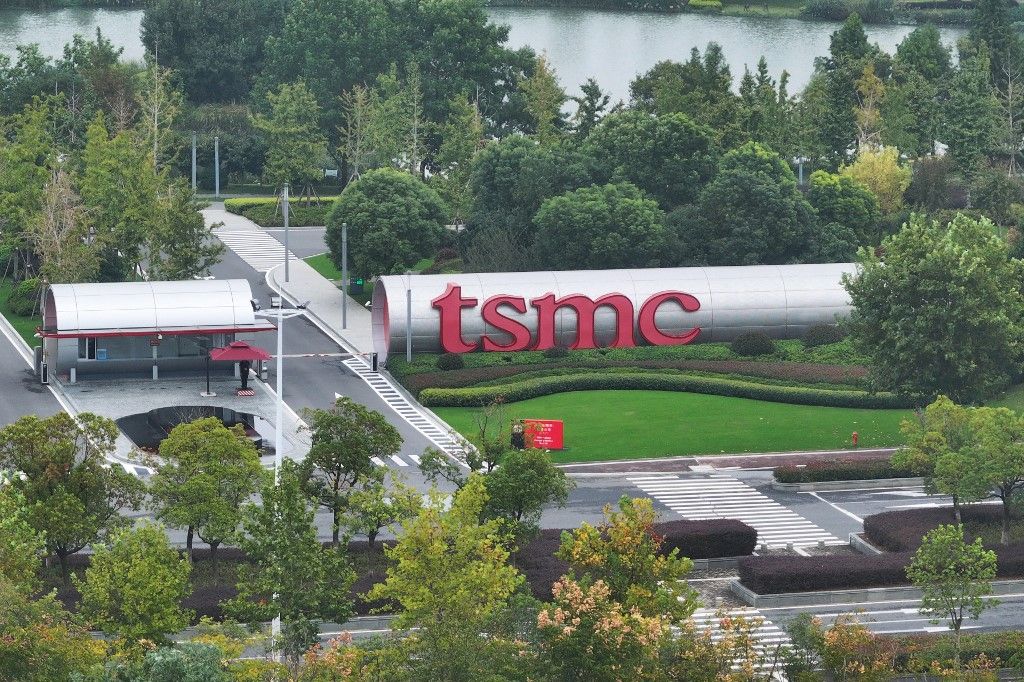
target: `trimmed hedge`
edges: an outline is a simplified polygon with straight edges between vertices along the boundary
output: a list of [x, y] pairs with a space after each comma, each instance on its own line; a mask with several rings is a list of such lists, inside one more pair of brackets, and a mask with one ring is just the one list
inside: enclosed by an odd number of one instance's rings
[[894, 467], [888, 458], [871, 460], [838, 459], [814, 460], [802, 467], [787, 465], [776, 467], [773, 471], [774, 479], [781, 483], [802, 483], [836, 481], [867, 480], [914, 477], [914, 473], [910, 470]]
[[[739, 563], [739, 578], [743, 585], [759, 594], [773, 594], [808, 591], [909, 585], [905, 569], [914, 552], [906, 551], [870, 556], [830, 555], [805, 557], [795, 556], [755, 556], [741, 559]], [[997, 578], [1024, 578], [1024, 542], [994, 549], [997, 555]]]
[[678, 547], [680, 555], [693, 559], [704, 559], [725, 557], [748, 556], [755, 550], [757, 539], [757, 530], [741, 521], [733, 519], [716, 519], [712, 520], [680, 520], [656, 523], [656, 532], [663, 536], [663, 548], [667, 553]]
[[445, 353], [437, 357], [437, 368], [443, 371], [449, 371], [458, 370], [464, 368], [464, 362], [460, 354], [452, 353]]
[[803, 337], [802, 341], [805, 348], [814, 348], [839, 342], [843, 340], [846, 336], [842, 329], [837, 325], [832, 325], [820, 324], [809, 327]]
[[760, 332], [751, 332], [742, 334], [730, 343], [730, 349], [739, 356], [763, 356], [772, 354], [776, 351], [775, 343], [767, 334]]
[[[228, 212], [243, 216], [264, 227], [276, 227], [283, 226], [283, 215], [279, 209], [277, 197], [246, 197], [242, 198], [229, 198], [224, 201], [225, 208]], [[321, 203], [308, 205], [305, 199], [289, 197], [289, 225], [293, 227], [318, 226], [326, 225], [327, 216], [333, 207], [335, 197], [321, 197]]]
[[[924, 535], [940, 525], [955, 523], [952, 506], [948, 507], [928, 508], [890, 511], [872, 515], [864, 519], [864, 535], [875, 546], [885, 550], [895, 552], [916, 550]], [[998, 526], [1001, 522], [1001, 505], [968, 505], [961, 508], [961, 518], [965, 524], [976, 523]], [[973, 540], [968, 533], [969, 542]]]
[[490, 403], [500, 397], [506, 402], [515, 402], [568, 391], [601, 390], [646, 390], [677, 391], [736, 397], [793, 404], [840, 407], [871, 408], [903, 408], [912, 406], [914, 401], [892, 394], [820, 389], [816, 388], [767, 385], [740, 380], [682, 375], [647, 374], [619, 374], [594, 372], [586, 374], [535, 378], [500, 386], [447, 389], [430, 388], [422, 390], [419, 395], [420, 402], [429, 407], [479, 407]]

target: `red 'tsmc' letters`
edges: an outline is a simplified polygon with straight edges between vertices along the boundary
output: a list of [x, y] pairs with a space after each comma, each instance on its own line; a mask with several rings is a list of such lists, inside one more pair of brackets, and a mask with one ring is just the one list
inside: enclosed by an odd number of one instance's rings
[[[444, 351], [455, 353], [472, 352], [480, 345], [484, 351], [518, 351], [531, 349], [532, 333], [527, 326], [501, 312], [501, 307], [506, 306], [520, 314], [528, 312], [525, 297], [498, 295], [488, 298], [483, 304], [481, 314], [484, 322], [512, 338], [506, 343], [501, 343], [484, 334], [479, 342], [469, 343], [462, 338], [461, 309], [478, 307], [478, 298], [463, 297], [460, 285], [449, 283], [444, 294], [432, 300], [431, 305], [440, 312], [440, 342]], [[622, 294], [612, 293], [594, 299], [578, 294], [555, 298], [553, 293], [529, 300], [538, 315], [536, 338], [532, 350], [544, 350], [556, 346], [555, 319], [558, 308], [573, 308], [577, 321], [576, 337], [571, 349], [591, 349], [597, 347], [594, 322], [598, 307], [608, 307], [616, 312], [616, 329], [612, 347], [632, 347], [636, 345], [633, 333], [634, 309], [631, 300]], [[691, 343], [702, 331], [697, 327], [678, 335], [666, 333], [657, 328], [655, 316], [662, 303], [674, 301], [689, 313], [700, 309], [700, 302], [692, 295], [676, 291], [666, 291], [652, 295], [641, 306], [635, 322], [642, 340], [652, 345], [678, 345]]]

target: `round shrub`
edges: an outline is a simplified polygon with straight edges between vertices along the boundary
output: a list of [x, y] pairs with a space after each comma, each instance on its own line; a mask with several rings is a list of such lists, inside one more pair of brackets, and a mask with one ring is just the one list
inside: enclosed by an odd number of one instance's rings
[[738, 355], [745, 356], [760, 356], [772, 354], [775, 350], [775, 343], [770, 337], [761, 332], [749, 332], [739, 335], [730, 345], [730, 349]]
[[22, 281], [12, 290], [7, 299], [8, 305], [12, 313], [19, 316], [26, 317], [32, 316], [38, 310], [38, 304], [39, 288], [40, 284], [38, 278], [31, 278]]
[[452, 353], [446, 353], [441, 355], [437, 358], [436, 365], [438, 369], [445, 371], [463, 369], [465, 365], [463, 358], [460, 354]]
[[569, 350], [562, 346], [553, 346], [553, 347], [543, 350], [542, 355], [546, 358], [551, 359], [562, 358], [569, 355]]
[[812, 348], [839, 342], [845, 338], [844, 332], [836, 325], [828, 325], [822, 324], [811, 326], [805, 333], [803, 339], [803, 344], [805, 348]]

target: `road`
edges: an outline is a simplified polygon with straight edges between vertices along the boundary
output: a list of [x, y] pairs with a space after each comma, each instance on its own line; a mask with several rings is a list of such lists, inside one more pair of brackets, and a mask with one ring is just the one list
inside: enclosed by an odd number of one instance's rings
[[5, 331], [0, 334], [0, 397], [0, 427], [9, 424], [26, 415], [50, 416], [62, 410], [61, 406], [49, 389], [39, 382], [39, 378], [35, 376], [31, 362], [19, 349], [20, 342]]

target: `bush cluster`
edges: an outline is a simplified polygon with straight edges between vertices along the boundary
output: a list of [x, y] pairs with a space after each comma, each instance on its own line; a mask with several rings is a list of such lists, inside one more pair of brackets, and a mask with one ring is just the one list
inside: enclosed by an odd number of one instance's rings
[[[866, 517], [864, 521], [864, 534], [867, 540], [877, 547], [891, 552], [912, 551], [917, 549], [924, 535], [938, 526], [955, 522], [952, 507], [938, 507], [884, 512]], [[994, 505], [969, 505], [961, 508], [961, 518], [965, 524], [975, 523], [998, 525], [1001, 519], [1001, 507]]]
[[463, 369], [465, 365], [461, 354], [451, 353], [446, 353], [437, 357], [437, 361], [436, 362], [437, 368], [443, 371], [447, 371]]
[[835, 21], [843, 21], [853, 13], [857, 13], [865, 23], [891, 23], [895, 16], [895, 4], [893, 0], [809, 0], [801, 11], [801, 17], [808, 18]]
[[773, 354], [776, 350], [774, 341], [764, 333], [760, 332], [748, 332], [741, 335], [731, 342], [730, 348], [736, 355], [751, 357], [769, 355]]
[[[895, 665], [897, 670], [905, 670], [917, 672], [931, 670], [933, 661], [946, 668], [956, 655], [954, 638], [937, 633], [930, 634], [906, 635], [888, 637], [890, 649], [896, 652]], [[983, 654], [990, 660], [998, 659], [1001, 665], [1019, 669], [1024, 663], [1024, 631], [1003, 631], [1001, 632], [973, 633], [963, 633], [960, 643], [961, 660], [972, 660]]]
[[769, 385], [734, 379], [683, 375], [595, 372], [583, 374], [534, 378], [504, 385], [446, 389], [432, 388], [422, 390], [419, 395], [420, 402], [429, 407], [477, 407], [488, 404], [500, 397], [506, 402], [515, 402], [563, 392], [586, 390], [645, 390], [678, 391], [746, 398], [784, 403], [836, 407], [878, 408], [902, 408], [912, 405], [908, 399], [888, 393], [871, 394], [853, 390], [831, 390], [818, 388]]
[[30, 278], [22, 281], [13, 288], [7, 298], [7, 303], [10, 311], [16, 315], [23, 317], [30, 317], [37, 313], [39, 308], [39, 295], [40, 281], [36, 278]]
[[722, 10], [722, 4], [721, 0], [689, 0], [686, 6], [691, 9], [703, 11], [716, 10]]
[[[905, 570], [913, 555], [912, 550], [871, 556], [837, 555], [803, 557], [797, 556], [755, 556], [741, 559], [739, 563], [739, 575], [741, 583], [758, 594], [768, 594], [837, 589], [849, 589], [910, 584]], [[1024, 542], [995, 548], [997, 555], [997, 578], [1024, 578]]]
[[781, 483], [802, 483], [836, 481], [870, 480], [881, 479], [913, 477], [914, 473], [908, 470], [894, 467], [888, 459], [859, 460], [855, 459], [828, 459], [811, 461], [802, 467], [786, 465], [775, 468], [773, 472], [775, 480]]
[[809, 327], [803, 337], [802, 341], [805, 348], [814, 348], [840, 342], [845, 338], [845, 334], [838, 325], [828, 325], [822, 324]]
[[[228, 212], [243, 216], [263, 227], [276, 227], [283, 226], [283, 216], [278, 204], [278, 197], [246, 197], [242, 198], [229, 198], [224, 201], [225, 208]], [[305, 199], [289, 198], [289, 225], [294, 227], [321, 226], [326, 224], [327, 217], [334, 205], [334, 197], [321, 198], [321, 203], [307, 206]]]
[[553, 359], [567, 357], [569, 354], [569, 349], [565, 347], [557, 345], [542, 351], [542, 355], [546, 358]]

